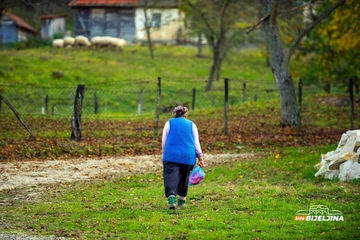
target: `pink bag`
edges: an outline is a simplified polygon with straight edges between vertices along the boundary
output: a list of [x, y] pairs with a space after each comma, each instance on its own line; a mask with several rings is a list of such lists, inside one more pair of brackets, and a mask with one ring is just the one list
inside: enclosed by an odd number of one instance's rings
[[198, 184], [203, 180], [205, 176], [205, 172], [204, 171], [200, 166], [196, 166], [192, 171], [189, 176], [189, 181], [188, 185], [191, 186]]

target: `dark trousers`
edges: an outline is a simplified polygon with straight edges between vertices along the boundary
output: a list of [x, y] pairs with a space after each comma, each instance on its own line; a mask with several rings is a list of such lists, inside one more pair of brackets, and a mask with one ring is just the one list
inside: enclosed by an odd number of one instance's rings
[[193, 165], [189, 165], [170, 162], [164, 162], [163, 165], [163, 173], [164, 185], [165, 195], [167, 198], [172, 195], [176, 196], [177, 195], [184, 197], [186, 197], [188, 192], [188, 187], [189, 175], [191, 171], [194, 167]]

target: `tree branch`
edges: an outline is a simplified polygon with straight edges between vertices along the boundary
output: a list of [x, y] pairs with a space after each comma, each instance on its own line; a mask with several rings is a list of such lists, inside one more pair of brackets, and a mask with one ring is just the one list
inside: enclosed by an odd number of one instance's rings
[[36, 137], [32, 132], [28, 126], [26, 124], [21, 118], [20, 115], [7, 99], [0, 94], [0, 102], [1, 100], [4, 101], [7, 105], [7, 106], [12, 110], [16, 117], [20, 122], [26, 129], [33, 139], [34, 140], [36, 141]]
[[220, 39], [224, 39], [225, 33], [225, 15], [226, 15], [225, 13], [228, 9], [230, 2], [231, 1], [225, 1], [222, 7], [222, 12], [220, 22]]
[[272, 26], [276, 21], [277, 10], [278, 6], [279, 0], [273, 0], [273, 2], [271, 6], [270, 13], [268, 14], [270, 14], [269, 18], [270, 16], [269, 22], [270, 20], [270, 26]]
[[246, 32], [246, 34], [248, 34], [260, 24], [270, 16], [270, 14], [267, 14], [267, 15], [263, 17], [255, 24], [249, 28]]
[[[312, 4], [316, 2], [316, 0], [311, 0], [313, 1], [310, 1], [300, 6], [292, 8], [288, 10], [279, 11], [276, 13], [281, 14], [290, 12], [295, 11], [304, 7]], [[265, 20], [270, 16], [270, 13], [260, 19], [257, 23], [250, 27], [246, 32], [247, 34], [249, 33]]]
[[327, 9], [311, 24], [302, 31], [299, 34], [294, 40], [291, 44], [289, 49], [286, 55], [284, 60], [284, 64], [289, 64], [291, 56], [298, 45], [304, 36], [307, 34], [314, 28], [326, 17], [331, 13], [338, 7], [346, 1], [347, 0], [338, 0], [335, 4], [331, 6]]
[[212, 28], [211, 27], [211, 26], [205, 17], [204, 13], [199, 10], [195, 7], [193, 3], [192, 4], [189, 0], [185, 0], [186, 3], [196, 12], [197, 12], [204, 22], [206, 26], [209, 30], [211, 34], [210, 35], [210, 39], [211, 37], [212, 41], [209, 42], [211, 43], [213, 47], [215, 47], [214, 45], [214, 41], [213, 41], [215, 35], [216, 35]]

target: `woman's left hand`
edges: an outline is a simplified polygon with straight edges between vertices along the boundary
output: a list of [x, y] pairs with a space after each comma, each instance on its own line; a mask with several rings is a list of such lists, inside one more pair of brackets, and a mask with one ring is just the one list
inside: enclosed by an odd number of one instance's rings
[[204, 167], [204, 161], [203, 156], [199, 156], [201, 157], [198, 157], [198, 164], [200, 167]]

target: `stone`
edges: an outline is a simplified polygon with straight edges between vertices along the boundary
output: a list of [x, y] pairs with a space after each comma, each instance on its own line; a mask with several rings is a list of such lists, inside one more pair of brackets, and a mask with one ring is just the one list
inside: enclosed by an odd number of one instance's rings
[[338, 179], [341, 181], [351, 181], [360, 177], [360, 130], [349, 130], [341, 136], [341, 137], [336, 150], [335, 151], [331, 151], [325, 154], [321, 154], [321, 162], [314, 166], [319, 170], [315, 173], [315, 177], [321, 178], [322, 177], [333, 180], [334, 179]]

